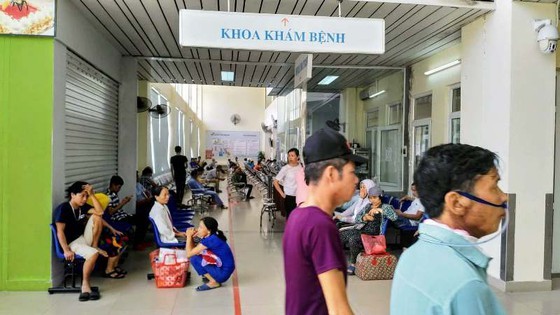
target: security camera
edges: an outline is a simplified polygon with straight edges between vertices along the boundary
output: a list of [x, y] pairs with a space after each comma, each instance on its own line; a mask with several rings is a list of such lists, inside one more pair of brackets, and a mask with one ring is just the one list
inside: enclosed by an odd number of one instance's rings
[[538, 32], [537, 39], [539, 46], [540, 50], [544, 53], [554, 53], [557, 47], [557, 42], [560, 37], [558, 30], [555, 26], [552, 25], [551, 20], [535, 20], [534, 25], [535, 31]]

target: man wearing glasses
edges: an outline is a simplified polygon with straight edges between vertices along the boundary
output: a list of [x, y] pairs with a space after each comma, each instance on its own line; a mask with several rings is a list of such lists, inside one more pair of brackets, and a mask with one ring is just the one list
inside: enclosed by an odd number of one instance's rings
[[419, 225], [419, 241], [402, 254], [394, 276], [391, 298], [391, 314], [506, 314], [504, 310], [487, 284], [486, 273], [490, 259], [477, 246], [481, 237], [494, 233], [499, 229], [501, 220], [506, 216], [507, 208], [506, 204], [507, 196], [498, 186], [500, 178], [496, 165], [498, 157], [493, 153], [483, 148], [460, 144], [447, 144], [434, 147], [428, 150], [420, 162], [414, 175], [414, 179], [419, 196], [430, 219]]

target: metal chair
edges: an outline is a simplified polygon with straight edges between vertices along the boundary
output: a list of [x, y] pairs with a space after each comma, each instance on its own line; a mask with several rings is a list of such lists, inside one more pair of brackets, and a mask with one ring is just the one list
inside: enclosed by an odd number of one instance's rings
[[277, 210], [276, 205], [271, 198], [263, 198], [263, 205], [261, 209], [260, 220], [260, 227], [262, 230], [262, 221], [264, 213], [268, 213], [268, 221], [271, 222], [271, 227], [274, 228], [274, 226], [276, 218], [276, 214], [275, 214]]
[[[80, 270], [79, 265], [84, 263], [85, 259], [83, 257], [76, 254], [73, 261], [69, 261], [65, 258], [63, 250], [58, 240], [56, 227], [54, 224], [50, 224], [51, 233], [52, 237], [52, 241], [54, 252], [56, 256], [64, 265], [64, 278], [61, 286], [56, 287], [52, 287], [48, 289], [48, 294], [61, 293], [81, 293], [81, 276], [79, 273]], [[99, 291], [98, 287], [91, 287], [92, 291]], [[80, 282], [77, 286], [77, 278], [80, 277]], [[68, 284], [68, 279], [72, 285], [70, 287]]]

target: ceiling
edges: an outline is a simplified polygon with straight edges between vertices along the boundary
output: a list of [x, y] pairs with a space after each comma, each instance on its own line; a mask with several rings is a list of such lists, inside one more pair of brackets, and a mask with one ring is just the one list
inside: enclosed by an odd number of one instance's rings
[[[179, 22], [178, 13], [180, 9], [227, 11], [228, 0], [74, 0], [77, 6], [94, 24], [126, 56], [138, 57], [139, 65], [138, 78], [153, 82], [227, 85], [257, 87], [273, 87], [272, 94], [287, 93], [293, 87], [293, 64], [299, 53], [180, 47], [178, 43]], [[413, 64], [459, 42], [461, 28], [489, 10], [476, 6], [446, 7], [427, 5], [379, 2], [345, 1], [341, 5], [343, 17], [376, 18], [386, 19], [386, 52], [382, 55], [314, 53], [314, 65], [313, 78], [308, 85], [309, 91], [337, 90], [348, 87], [362, 87], [371, 84], [375, 79], [399, 68]], [[240, 12], [322, 16], [338, 16], [338, 0], [230, 0], [231, 11]], [[317, 82], [328, 74], [341, 75], [328, 89], [317, 86]], [[235, 82], [221, 82], [220, 70], [235, 71]], [[341, 66], [353, 66], [342, 70]], [[331, 66], [338, 68], [324, 68]]]

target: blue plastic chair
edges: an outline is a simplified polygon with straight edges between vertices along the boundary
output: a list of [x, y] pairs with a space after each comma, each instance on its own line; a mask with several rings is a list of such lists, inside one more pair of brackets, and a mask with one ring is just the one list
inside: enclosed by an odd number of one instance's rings
[[150, 217], [149, 219], [153, 227], [155, 241], [158, 248], [179, 248], [177, 247], [183, 248], [185, 247], [185, 243], [177, 242], [179, 243], [165, 243], [161, 240], [159, 231], [153, 219]]
[[[64, 279], [61, 286], [57, 287], [52, 287], [48, 289], [48, 294], [61, 293], [81, 293], [81, 280], [80, 285], [76, 285], [77, 279], [80, 275], [77, 273], [80, 271], [79, 264], [83, 264], [85, 261], [84, 257], [76, 254], [73, 261], [69, 261], [65, 258], [63, 249], [60, 244], [58, 239], [56, 225], [54, 224], [50, 224], [51, 233], [52, 237], [52, 243], [54, 251], [55, 256], [64, 264]], [[91, 289], [98, 292], [98, 287], [92, 287]], [[72, 285], [70, 286], [66, 285], [69, 279]]]

